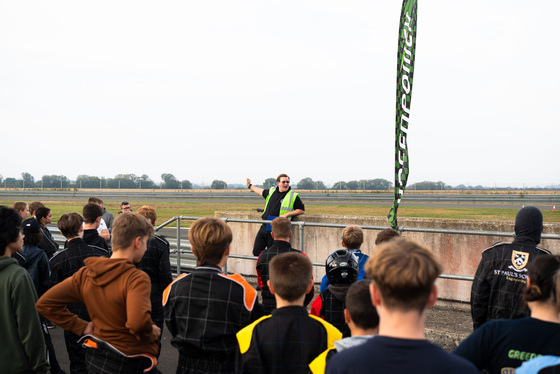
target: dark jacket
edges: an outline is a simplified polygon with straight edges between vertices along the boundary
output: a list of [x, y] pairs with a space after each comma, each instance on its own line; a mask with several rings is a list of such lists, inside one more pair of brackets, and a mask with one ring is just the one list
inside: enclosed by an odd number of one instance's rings
[[25, 244], [21, 251], [15, 253], [11, 256], [17, 260], [19, 265], [26, 269], [31, 278], [39, 297], [49, 289], [49, 278], [50, 272], [49, 261], [45, 252], [37, 247]]
[[330, 284], [326, 290], [322, 291], [312, 304], [311, 310], [311, 314], [315, 315], [322, 318], [326, 321], [330, 323], [342, 332], [343, 337], [350, 337], [350, 330], [345, 321], [344, 310], [346, 306], [345, 300], [350, 284]]
[[45, 227], [41, 226], [42, 238], [38, 246], [40, 249], [44, 250], [47, 255], [49, 259], [55, 254], [59, 247], [59, 246], [55, 241], [52, 235], [48, 229], [49, 228]]
[[508, 319], [525, 317], [529, 315], [529, 311], [521, 301], [521, 294], [526, 285], [527, 275], [527, 267], [540, 255], [550, 254], [550, 252], [536, 246], [540, 241], [543, 226], [542, 215], [538, 209], [533, 207], [525, 207], [520, 210], [516, 218], [515, 229], [516, 239], [511, 243], [497, 243], [482, 252], [482, 257], [475, 275], [471, 291], [471, 313], [475, 330], [488, 320], [504, 318]]
[[101, 248], [105, 250], [109, 250], [105, 240], [100, 236], [97, 230], [98, 229], [86, 229], [88, 230], [84, 230], [83, 240], [86, 244], [95, 246]]
[[[261, 292], [263, 307], [266, 313], [268, 314], [276, 308], [276, 300], [274, 295], [270, 291], [267, 282], [269, 279], [269, 264], [273, 257], [281, 253], [294, 252], [299, 252], [306, 256], [304, 253], [291, 247], [289, 242], [282, 240], [275, 240], [271, 246], [265, 250], [261, 252], [257, 260], [256, 267], [258, 285]], [[314, 288], [312, 288], [309, 294], [307, 294], [304, 301], [304, 305], [307, 306], [314, 296]]]
[[173, 336], [171, 340], [172, 345], [179, 350], [180, 357], [193, 357], [200, 361], [215, 360], [218, 356], [221, 360], [228, 361], [232, 368], [237, 348], [236, 339], [236, 334], [239, 330], [257, 319], [263, 315], [262, 308], [257, 301], [256, 291], [238, 274], [226, 275], [216, 266], [197, 266], [190, 274], [181, 276], [168, 286], [164, 294], [163, 303], [166, 325]]
[[147, 250], [141, 260], [137, 265], [138, 268], [146, 272], [150, 278], [151, 282], [151, 292], [152, 318], [158, 327], [162, 328], [164, 319], [163, 313], [162, 300], [163, 293], [165, 289], [173, 280], [171, 270], [169, 258], [169, 242], [157, 234], [154, 238], [149, 240], [147, 244]]

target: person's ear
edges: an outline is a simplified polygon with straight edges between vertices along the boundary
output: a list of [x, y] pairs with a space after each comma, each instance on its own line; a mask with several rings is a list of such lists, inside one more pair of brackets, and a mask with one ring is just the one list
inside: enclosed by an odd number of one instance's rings
[[267, 283], [270, 293], [274, 295], [275, 293], [275, 291], [272, 284], [270, 280], [268, 280]]
[[427, 306], [428, 307], [430, 308], [434, 306], [437, 300], [438, 290], [437, 286], [435, 285], [433, 286], [428, 299]]
[[293, 233], [290, 229], [289, 238], [291, 238]]
[[96, 223], [100, 223], [102, 217], [100, 216], [96, 218]]
[[375, 307], [376, 307], [381, 304], [382, 300], [380, 291], [379, 290], [375, 285], [374, 282], [371, 282], [370, 285], [370, 295], [372, 303]]
[[347, 324], [351, 322], [350, 314], [349, 313], [348, 309], [344, 309], [344, 315], [345, 323]]
[[274, 240], [275, 238], [275, 236], [273, 232], [271, 230], [271, 235]]
[[310, 293], [314, 286], [314, 281], [312, 276], [311, 278], [305, 293], [306, 295]]

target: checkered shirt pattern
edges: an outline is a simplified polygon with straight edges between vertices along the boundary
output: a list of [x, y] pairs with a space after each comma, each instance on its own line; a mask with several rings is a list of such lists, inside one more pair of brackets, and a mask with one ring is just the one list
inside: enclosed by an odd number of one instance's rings
[[258, 258], [256, 266], [258, 282], [261, 292], [263, 307], [266, 313], [269, 313], [276, 308], [276, 301], [274, 296], [270, 291], [266, 282], [269, 280], [269, 264], [273, 257], [281, 253], [294, 252], [302, 252], [292, 248], [289, 242], [279, 240], [275, 240], [272, 245], [261, 253]]
[[[79, 237], [70, 241], [65, 249], [58, 252], [49, 260], [51, 270], [50, 279], [50, 285], [51, 287], [61, 282], [75, 273], [84, 265], [84, 260], [89, 257], [96, 257], [100, 256], [109, 257], [108, 251], [102, 248], [88, 245]], [[69, 306], [69, 310], [80, 317], [89, 321], [89, 316], [86, 308], [83, 303], [75, 303]]]
[[[322, 302], [322, 307], [319, 313], [324, 316], [325, 321], [329, 322], [343, 333], [343, 337], [350, 337], [350, 330], [348, 326], [345, 322], [344, 311], [346, 305], [344, 300], [339, 300], [329, 289], [325, 289], [320, 295]], [[348, 291], [349, 285], [346, 288], [346, 292]], [[332, 287], [333, 285], [328, 286]]]
[[203, 359], [205, 355], [213, 356], [222, 354], [226, 357], [232, 358], [237, 346], [235, 333], [258, 318], [263, 314], [261, 305], [257, 303], [255, 297], [253, 305], [245, 306], [245, 287], [250, 287], [248, 284], [244, 285], [228, 277], [216, 266], [199, 266], [190, 274], [177, 279], [169, 286], [164, 297], [164, 308], [165, 322], [173, 337], [171, 342], [179, 351], [181, 355]]
[[163, 237], [157, 235], [148, 241], [147, 246], [147, 250], [140, 262], [137, 265], [138, 268], [146, 272], [150, 278], [151, 285], [152, 320], [161, 328], [163, 325], [164, 316], [163, 318], [162, 296], [165, 289], [173, 280], [172, 275], [169, 258], [169, 242]]

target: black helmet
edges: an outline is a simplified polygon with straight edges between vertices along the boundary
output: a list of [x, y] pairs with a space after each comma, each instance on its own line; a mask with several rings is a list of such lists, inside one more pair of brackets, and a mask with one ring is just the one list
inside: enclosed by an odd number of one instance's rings
[[338, 249], [329, 255], [325, 263], [326, 274], [330, 284], [339, 284], [343, 283], [350, 284], [356, 281], [358, 277], [359, 264], [356, 255], [345, 249]]

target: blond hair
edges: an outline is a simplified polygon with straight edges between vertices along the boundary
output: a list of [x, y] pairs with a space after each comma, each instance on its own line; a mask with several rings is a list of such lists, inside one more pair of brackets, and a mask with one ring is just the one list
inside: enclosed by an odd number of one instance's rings
[[188, 235], [192, 250], [197, 259], [197, 265], [216, 265], [220, 263], [227, 248], [231, 244], [233, 235], [229, 226], [220, 219], [209, 217], [199, 219], [193, 223], [189, 230]]
[[342, 241], [347, 249], [359, 249], [364, 241], [363, 236], [363, 230], [358, 226], [354, 225], [350, 225], [345, 228], [342, 233]]

